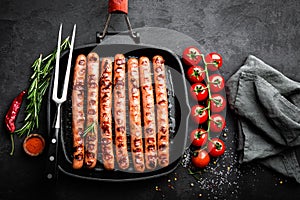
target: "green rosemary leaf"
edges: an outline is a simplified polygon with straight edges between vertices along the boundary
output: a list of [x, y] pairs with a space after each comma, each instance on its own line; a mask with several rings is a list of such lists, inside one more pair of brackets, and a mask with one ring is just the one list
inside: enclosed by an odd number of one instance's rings
[[93, 132], [94, 132], [94, 126], [97, 124], [95, 122], [91, 123], [84, 131], [83, 136], [84, 137], [88, 134], [86, 133]]
[[34, 71], [34, 72], [30, 78], [31, 79], [35, 79], [36, 75], [36, 71]]
[[[42, 59], [42, 62], [45, 62], [49, 60], [50, 57], [51, 59], [52, 55], [53, 54], [49, 54], [49, 55]], [[56, 51], [55, 50], [55, 52], [56, 52]]]
[[[37, 81], [37, 79], [34, 79], [28, 90], [28, 94], [32, 94], [30, 93], [36, 88], [34, 88]], [[29, 97], [29, 96], [28, 95], [28, 97]]]
[[26, 116], [25, 120], [26, 122], [29, 118], [30, 116], [31, 118], [32, 113], [30, 113]]

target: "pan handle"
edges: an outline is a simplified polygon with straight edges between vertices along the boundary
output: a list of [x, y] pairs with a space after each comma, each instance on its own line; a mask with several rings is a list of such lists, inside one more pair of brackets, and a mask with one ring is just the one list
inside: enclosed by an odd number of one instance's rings
[[138, 33], [133, 31], [132, 28], [128, 15], [128, 0], [109, 0], [109, 4], [108, 15], [104, 28], [103, 32], [100, 34], [98, 31], [96, 34], [96, 42], [100, 44], [105, 37], [105, 36], [109, 34], [108, 31], [108, 29], [110, 22], [112, 14], [123, 14], [128, 28], [129, 34], [129, 36], [133, 39], [135, 43], [140, 43], [140, 37]]
[[108, 12], [111, 13], [121, 13], [128, 14], [128, 0], [109, 0]]

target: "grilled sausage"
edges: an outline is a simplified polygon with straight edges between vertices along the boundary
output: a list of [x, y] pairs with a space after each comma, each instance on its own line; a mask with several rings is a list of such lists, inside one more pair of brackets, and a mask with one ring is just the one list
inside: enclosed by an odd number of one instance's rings
[[153, 92], [151, 72], [150, 63], [149, 59], [146, 57], [140, 57], [139, 61], [140, 79], [142, 95], [143, 113], [144, 130], [145, 146], [145, 160], [146, 168], [150, 170], [152, 170], [156, 168], [157, 164], [157, 156], [156, 133], [155, 113], [154, 104], [154, 97]]
[[135, 58], [130, 58], [127, 63], [128, 69], [128, 87], [129, 109], [129, 114], [131, 143], [131, 147], [132, 159], [134, 167], [134, 169], [138, 172], [143, 172], [145, 169], [144, 159], [143, 140], [141, 122], [141, 111], [140, 104], [139, 75], [138, 60]]
[[87, 59], [87, 84], [88, 88], [87, 93], [87, 127], [91, 126], [92, 124], [94, 125], [92, 130], [88, 132], [85, 138], [85, 150], [86, 148], [85, 155], [85, 164], [87, 168], [93, 168], [95, 167], [97, 162], [98, 148], [98, 104], [99, 82], [99, 57], [97, 53], [93, 52], [92, 52], [88, 54]]
[[72, 98], [72, 121], [73, 143], [73, 160], [72, 165], [74, 169], [78, 169], [82, 168], [84, 159], [84, 140], [83, 135], [85, 123], [84, 100], [85, 92], [85, 86], [86, 64], [86, 56], [81, 54], [77, 57], [74, 69], [73, 83]]
[[100, 127], [101, 143], [102, 159], [105, 169], [110, 170], [114, 169], [114, 156], [113, 151], [112, 128], [112, 69], [112, 63], [111, 59], [107, 58], [103, 58], [102, 61], [101, 66], [100, 89]]
[[169, 163], [169, 130], [168, 107], [168, 99], [166, 87], [166, 72], [164, 64], [164, 60], [162, 56], [156, 55], [158, 56], [154, 56], [152, 60], [153, 64], [154, 78], [155, 88], [156, 102], [156, 106], [157, 132], [157, 138], [158, 158], [158, 162], [159, 166], [164, 167], [168, 165]]
[[125, 58], [123, 54], [116, 54], [114, 60], [114, 114], [115, 130], [116, 160], [120, 169], [127, 169], [129, 166], [129, 161], [127, 149], [126, 126], [126, 101], [125, 84], [126, 78], [125, 74], [126, 66], [126, 62]]

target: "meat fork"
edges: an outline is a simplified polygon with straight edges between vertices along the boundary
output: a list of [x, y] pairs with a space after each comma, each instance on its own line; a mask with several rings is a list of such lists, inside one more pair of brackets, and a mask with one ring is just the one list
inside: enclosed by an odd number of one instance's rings
[[51, 179], [54, 180], [58, 177], [57, 176], [58, 145], [59, 136], [58, 136], [61, 126], [61, 107], [62, 103], [66, 101], [67, 97], [67, 93], [71, 66], [72, 57], [76, 30], [76, 24], [74, 25], [73, 30], [68, 60], [66, 72], [63, 87], [62, 95], [59, 99], [58, 94], [58, 89], [59, 69], [60, 51], [61, 41], [62, 29], [62, 25], [61, 23], [59, 30], [57, 46], [56, 61], [54, 77], [53, 89], [52, 94], [52, 99], [56, 104], [57, 108], [53, 126], [54, 130], [54, 134], [51, 137], [49, 145], [48, 156], [48, 162], [50, 162], [47, 167], [46, 171], [46, 175], [47, 179]]

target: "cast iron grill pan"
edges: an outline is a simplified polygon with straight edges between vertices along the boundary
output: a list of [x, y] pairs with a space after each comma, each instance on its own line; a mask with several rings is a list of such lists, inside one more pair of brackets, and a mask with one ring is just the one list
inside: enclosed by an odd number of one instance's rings
[[[147, 45], [125, 44], [91, 44], [74, 49], [71, 73], [67, 100], [62, 106], [62, 114], [61, 121], [62, 127], [59, 135], [58, 148], [58, 170], [68, 175], [85, 179], [105, 181], [124, 181], [141, 180], [156, 177], [167, 174], [174, 170], [180, 162], [180, 158], [183, 153], [186, 146], [186, 140], [187, 136], [189, 108], [187, 97], [186, 86], [183, 68], [177, 55], [168, 50]], [[133, 167], [132, 160], [129, 153], [130, 166], [128, 170], [119, 170], [116, 162], [115, 169], [111, 171], [105, 170], [101, 162], [101, 148], [98, 148], [99, 152], [97, 164], [93, 170], [84, 168], [75, 171], [72, 167], [73, 142], [72, 127], [72, 104], [71, 100], [72, 90], [73, 71], [75, 60], [80, 53], [86, 55], [92, 51], [98, 53], [100, 60], [104, 57], [109, 57], [113, 58], [115, 54], [120, 53], [124, 54], [126, 58], [146, 56], [151, 60], [154, 55], [161, 55], [165, 60], [167, 84], [169, 107], [170, 135], [170, 163], [167, 167], [161, 168], [157, 167], [154, 171], [146, 171], [142, 173], [135, 172]], [[50, 133], [56, 107], [51, 98], [53, 79], [50, 86], [48, 101], [48, 132]], [[64, 72], [68, 57], [68, 52], [64, 52], [61, 57], [61, 72], [59, 76], [59, 85], [61, 85], [64, 77]], [[129, 124], [127, 124], [127, 132], [128, 151], [130, 152], [130, 147]], [[127, 108], [127, 123], [129, 118], [128, 113], [128, 105]], [[114, 138], [114, 128], [113, 130], [113, 140]]]

